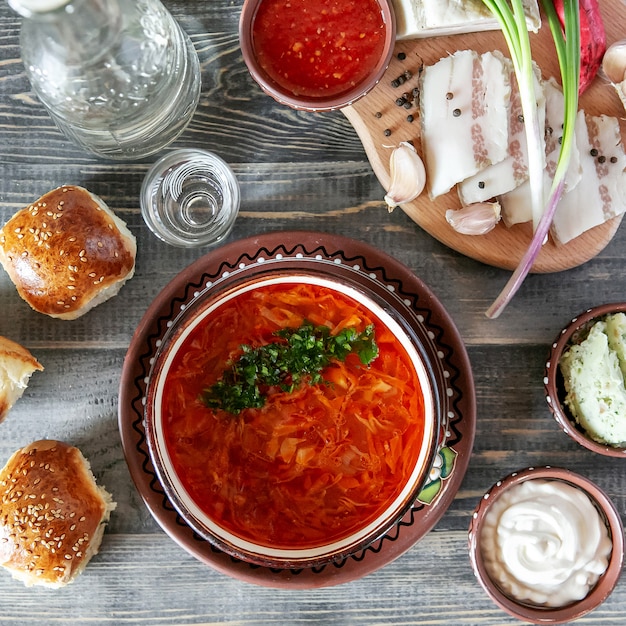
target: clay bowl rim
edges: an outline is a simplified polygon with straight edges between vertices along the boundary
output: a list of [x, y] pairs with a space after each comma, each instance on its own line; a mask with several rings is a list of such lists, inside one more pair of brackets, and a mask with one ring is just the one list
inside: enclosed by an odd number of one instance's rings
[[264, 0], [244, 0], [240, 15], [239, 26], [239, 40], [243, 59], [252, 77], [265, 93], [273, 98], [279, 103], [298, 110], [313, 112], [333, 111], [349, 106], [370, 92], [380, 81], [388, 67], [394, 52], [396, 37], [396, 17], [394, 8], [391, 0], [376, 0], [381, 10], [386, 27], [385, 42], [382, 55], [371, 74], [357, 85], [339, 94], [326, 98], [317, 98], [296, 95], [289, 91], [284, 89], [268, 76], [257, 61], [252, 39], [252, 29], [258, 8]]
[[620, 458], [626, 458], [626, 447], [616, 447], [593, 440], [577, 424], [562, 400], [564, 396], [563, 379], [558, 366], [561, 355], [570, 344], [575, 333], [599, 319], [611, 313], [626, 312], [626, 302], [616, 302], [600, 305], [587, 309], [572, 319], [561, 331], [551, 346], [548, 359], [545, 366], [544, 383], [547, 404], [554, 418], [564, 432], [571, 438], [586, 449], [605, 456]]
[[[511, 616], [535, 624], [549, 623], [558, 624], [575, 620], [599, 607], [611, 594], [618, 582], [623, 567], [624, 553], [624, 529], [619, 512], [605, 491], [589, 479], [566, 468], [553, 466], [530, 467], [513, 472], [497, 482], [483, 495], [472, 516], [468, 534], [468, 547], [472, 569], [480, 584], [494, 603]], [[491, 578], [486, 570], [480, 548], [480, 532], [483, 520], [492, 503], [508, 489], [525, 481], [538, 479], [559, 480], [570, 484], [584, 491], [598, 509], [608, 528], [612, 543], [612, 550], [607, 568], [595, 585], [583, 599], [561, 607], [539, 607], [517, 601], [501, 591]]]
[[[200, 536], [222, 551], [237, 559], [260, 566], [281, 569], [299, 567], [319, 567], [359, 552], [390, 531], [409, 511], [428, 478], [437, 454], [444, 406], [441, 395], [445, 392], [439, 386], [427, 353], [420, 344], [419, 337], [409, 332], [385, 307], [389, 307], [389, 302], [358, 284], [354, 284], [342, 276], [335, 276], [332, 270], [320, 273], [286, 268], [273, 270], [259, 275], [246, 276], [223, 289], [207, 292], [206, 298], [200, 298], [180, 315], [169, 328], [154, 358], [154, 362], [148, 376], [144, 417], [146, 437], [150, 456], [165, 493], [186, 523]], [[178, 349], [182, 342], [181, 338], [190, 325], [214, 304], [250, 285], [265, 283], [274, 277], [285, 278], [286, 283], [303, 277], [338, 285], [337, 290], [342, 292], [341, 286], [350, 293], [356, 292], [369, 300], [366, 306], [385, 324], [387, 319], [397, 325], [412, 348], [418, 364], [418, 376], [424, 387], [423, 394], [431, 415], [420, 454], [411, 475], [411, 480], [390, 506], [386, 507], [378, 518], [366, 527], [370, 529], [366, 535], [362, 528], [356, 540], [353, 534], [341, 540], [342, 547], [322, 552], [317, 548], [318, 553], [312, 556], [305, 551], [291, 550], [293, 557], [270, 547], [271, 555], [264, 551], [265, 546], [239, 540], [232, 544], [227, 534], [214, 532], [203, 523], [185, 503], [192, 498], [181, 496], [176, 487], [180, 482], [178, 477], [173, 482], [168, 472], [172, 471], [168, 455], [155, 431], [155, 419], [158, 427], [158, 411], [154, 410], [164, 365], [172, 348]]]

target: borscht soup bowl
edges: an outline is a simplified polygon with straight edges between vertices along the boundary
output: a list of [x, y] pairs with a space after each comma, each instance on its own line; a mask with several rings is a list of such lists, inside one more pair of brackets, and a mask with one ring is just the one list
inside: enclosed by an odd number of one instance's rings
[[167, 497], [188, 526], [216, 548], [237, 559], [260, 566], [283, 569], [321, 566], [351, 556], [380, 540], [408, 513], [427, 480], [438, 452], [447, 403], [445, 386], [436, 370], [436, 358], [420, 337], [419, 323], [393, 305], [393, 297], [383, 289], [371, 288], [341, 276], [341, 269], [315, 272], [285, 268], [230, 279], [217, 290], [208, 289], [174, 318], [156, 352], [147, 381], [145, 428], [150, 457]]
[[388, 66], [394, 49], [396, 30], [395, 16], [391, 0], [245, 0], [240, 17], [239, 36], [243, 58], [252, 77], [264, 92], [282, 104], [305, 111], [327, 111], [346, 107], [369, 92], [380, 81]]

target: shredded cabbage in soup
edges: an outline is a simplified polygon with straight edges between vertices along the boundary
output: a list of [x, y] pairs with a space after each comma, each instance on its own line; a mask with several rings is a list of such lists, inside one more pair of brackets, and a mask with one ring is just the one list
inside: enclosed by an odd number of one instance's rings
[[[186, 339], [171, 367], [163, 398], [163, 423], [168, 450], [181, 481], [198, 506], [225, 529], [242, 538], [276, 548], [300, 549], [337, 541], [368, 524], [398, 496], [419, 455], [424, 437], [424, 401], [420, 383], [407, 353], [395, 336], [365, 307], [348, 296], [326, 287], [308, 284], [267, 285], [242, 294], [217, 308]], [[275, 390], [261, 409], [245, 409], [237, 416], [205, 407], [199, 399], [202, 389], [218, 380], [229, 360], [238, 357], [242, 343], [257, 346], [275, 340], [273, 333], [280, 328], [299, 326], [305, 320], [329, 326], [333, 333], [350, 326], [361, 330], [373, 323], [380, 355], [367, 367], [353, 354], [327, 368], [323, 374], [324, 383], [312, 386], [304, 384], [289, 393]]]

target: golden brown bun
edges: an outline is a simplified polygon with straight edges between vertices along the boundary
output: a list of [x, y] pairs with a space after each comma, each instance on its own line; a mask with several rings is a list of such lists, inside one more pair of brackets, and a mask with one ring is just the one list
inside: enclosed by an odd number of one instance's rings
[[36, 311], [61, 319], [75, 319], [102, 302], [117, 294], [120, 288], [134, 273], [136, 246], [135, 238], [125, 225], [105, 204], [102, 200], [85, 189], [77, 186], [62, 186], [47, 193], [34, 203], [14, 215], [0, 231], [0, 260], [23, 299]]
[[78, 449], [65, 443], [52, 440], [41, 440], [33, 443], [15, 452], [0, 473], [0, 564], [28, 586], [35, 585], [61, 587], [75, 579], [99, 548], [106, 522], [115, 506], [107, 492], [96, 484], [87, 461]]
[[19, 344], [0, 335], [0, 422], [2, 422], [14, 404], [22, 395], [28, 384], [30, 377], [35, 370], [43, 370], [42, 366], [28, 350]]

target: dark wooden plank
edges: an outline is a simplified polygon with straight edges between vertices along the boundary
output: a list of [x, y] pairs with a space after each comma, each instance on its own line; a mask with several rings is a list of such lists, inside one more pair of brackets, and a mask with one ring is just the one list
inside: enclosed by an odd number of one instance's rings
[[[177, 144], [215, 150], [230, 162], [246, 162], [251, 159], [278, 162], [365, 159], [364, 148], [349, 123], [340, 112], [312, 113], [298, 112], [276, 105], [272, 99], [264, 95], [250, 76], [243, 62], [238, 44], [238, 8], [227, 0], [217, 0], [208, 7], [201, 7], [197, 3], [165, 2], [191, 37], [200, 59], [202, 70], [202, 94], [196, 114]], [[18, 32], [20, 21], [6, 5], [0, 14], [0, 53], [4, 62], [0, 65], [0, 127], [5, 140], [0, 146], [0, 162], [43, 162], [62, 166], [68, 162], [87, 164], [98, 160], [88, 154], [77, 149], [61, 135], [32, 91], [20, 59]]]

